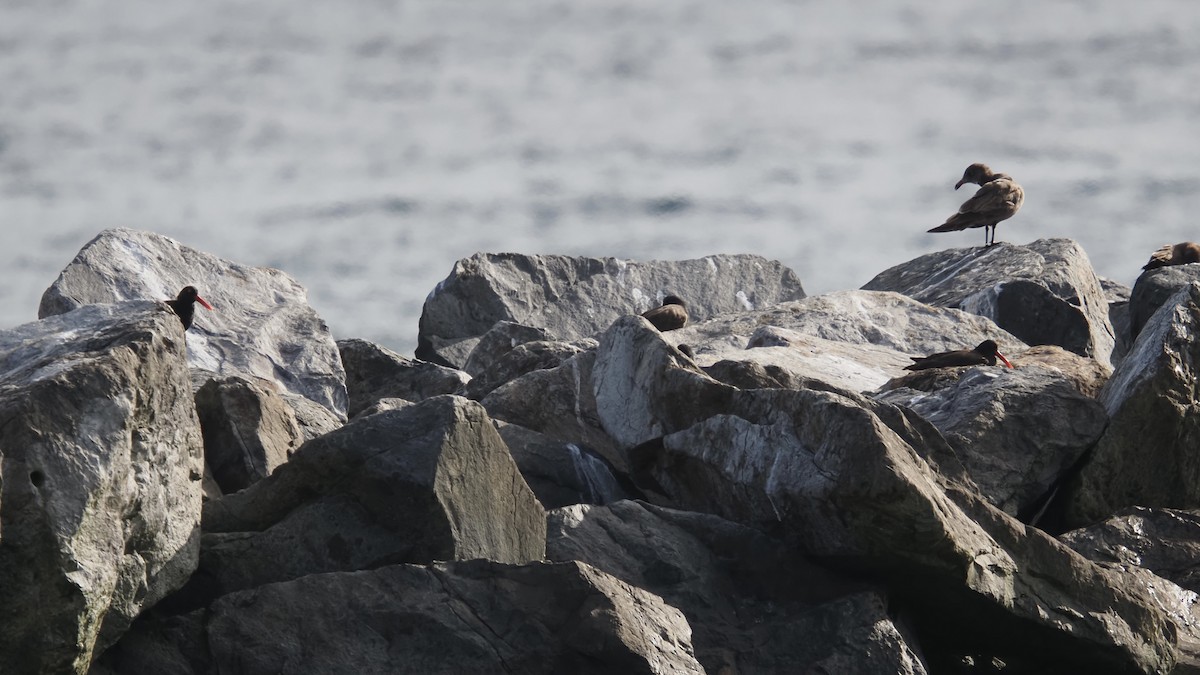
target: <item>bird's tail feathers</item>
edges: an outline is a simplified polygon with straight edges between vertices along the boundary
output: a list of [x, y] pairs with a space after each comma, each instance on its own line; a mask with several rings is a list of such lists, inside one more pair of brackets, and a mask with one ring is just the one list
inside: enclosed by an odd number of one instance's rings
[[943, 232], [956, 231], [966, 229], [967, 225], [958, 223], [952, 217], [952, 219], [941, 225], [931, 229], [927, 232]]

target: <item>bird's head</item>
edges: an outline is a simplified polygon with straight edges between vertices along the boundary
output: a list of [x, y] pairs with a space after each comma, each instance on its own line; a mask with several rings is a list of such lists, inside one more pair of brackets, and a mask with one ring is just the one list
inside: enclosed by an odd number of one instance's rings
[[972, 183], [982, 185], [992, 173], [990, 169], [986, 164], [980, 163], [974, 163], [966, 168], [960, 181], [956, 183], [955, 188], [956, 190], [966, 183]]

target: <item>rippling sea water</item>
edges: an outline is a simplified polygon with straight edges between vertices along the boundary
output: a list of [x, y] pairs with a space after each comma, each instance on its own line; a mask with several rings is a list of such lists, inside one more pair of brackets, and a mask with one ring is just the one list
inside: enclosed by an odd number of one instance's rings
[[860, 286], [884, 268], [934, 250], [982, 244], [982, 230], [929, 235], [971, 192], [952, 188], [969, 162], [983, 161], [1014, 176], [1027, 190], [1024, 210], [998, 228], [998, 239], [1022, 244], [1043, 237], [1069, 237], [1082, 243], [1100, 274], [1130, 285], [1152, 251], [1163, 243], [1200, 239], [1192, 213], [1200, 202], [1200, 5], [1182, 0], [1127, 0], [966, 2], [719, 0], [462, 2], [458, 0], [192, 3], [0, 0], [0, 328], [35, 319], [39, 296], [84, 243], [105, 227], [150, 229], [238, 263], [279, 267], [301, 282], [337, 337], [362, 337], [411, 353], [422, 301], [457, 259], [481, 250], [665, 259], [745, 252], [776, 258], [796, 269], [810, 294]]

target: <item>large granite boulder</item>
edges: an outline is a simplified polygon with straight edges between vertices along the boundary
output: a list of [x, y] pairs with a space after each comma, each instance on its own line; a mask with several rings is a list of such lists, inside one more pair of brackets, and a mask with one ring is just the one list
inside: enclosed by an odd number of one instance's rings
[[982, 367], [960, 368], [948, 372], [920, 371], [904, 379], [907, 384], [878, 395], [877, 400], [908, 407], [935, 425], [954, 447], [981, 495], [1006, 513], [1029, 523], [1056, 482], [1096, 443], [1109, 421], [1103, 405], [1080, 392], [1076, 386], [1058, 371], [1037, 365], [1026, 365], [1015, 369]]
[[1064, 495], [1066, 528], [1080, 527], [1106, 518], [1119, 510], [1133, 505], [1187, 509], [1200, 507], [1200, 416], [1196, 411], [1196, 366], [1200, 361], [1200, 283], [1194, 283], [1178, 291], [1150, 320], [1102, 392], [1101, 400], [1112, 420], [1094, 451]]
[[322, 572], [370, 569], [388, 563], [485, 558], [514, 564], [540, 559], [544, 556], [545, 512], [526, 484], [491, 421], [478, 404], [459, 397], [439, 396], [402, 408], [357, 418], [338, 430], [303, 445], [289, 461], [270, 476], [237, 493], [204, 504], [204, 535], [199, 568], [178, 604], [196, 607], [225, 592]]
[[688, 624], [682, 614], [656, 596], [579, 562], [537, 563], [518, 566], [477, 560], [421, 566], [395, 565], [363, 572], [319, 574], [230, 594], [218, 599], [207, 609], [180, 616], [143, 622], [104, 657], [96, 675], [139, 675], [149, 673], [328, 674], [388, 673], [422, 675], [455, 675], [467, 673], [503, 673], [515, 675], [613, 675], [700, 675], [705, 672], [693, 655]]
[[1128, 336], [1131, 343], [1137, 339], [1146, 324], [1162, 305], [1168, 302], [1177, 292], [1195, 282], [1200, 282], [1200, 264], [1184, 264], [1153, 269], [1143, 272], [1136, 281], [1128, 300]]
[[353, 417], [383, 398], [399, 398], [415, 402], [435, 396], [458, 393], [470, 379], [464, 372], [430, 363], [405, 357], [385, 347], [360, 339], [345, 339], [336, 342], [346, 373], [346, 383], [349, 400], [347, 413]]
[[696, 656], [708, 672], [771, 675], [778, 673], [926, 673], [920, 657], [888, 615], [887, 599], [875, 589], [812, 564], [792, 548], [753, 529], [710, 515], [665, 509], [639, 502], [623, 501], [604, 506], [578, 505], [548, 512], [547, 558], [583, 561], [632, 585], [652, 592], [683, 612], [691, 626]]
[[1075, 353], [1108, 363], [1116, 341], [1109, 319], [1109, 306], [1102, 287], [1085, 252], [1077, 243], [1066, 239], [1042, 239], [1023, 246], [1002, 242], [992, 246], [946, 250], [922, 256], [884, 271], [862, 287], [868, 290], [883, 290], [900, 292], [931, 305], [956, 308], [990, 318], [1000, 327], [1030, 345], [1055, 344]]
[[278, 393], [272, 382], [231, 376], [210, 380], [196, 391], [195, 403], [203, 434], [206, 463], [222, 493], [236, 492], [269, 475], [287, 460], [305, 439], [293, 410]]
[[787, 373], [789, 377], [816, 379], [849, 391], [872, 391], [903, 372], [914, 356], [973, 347], [986, 339], [997, 340], [1003, 352], [1022, 348], [1026, 345], [985, 318], [958, 310], [931, 306], [897, 293], [869, 291], [839, 291], [752, 311], [734, 312], [663, 335], [672, 344], [688, 344], [700, 366], [710, 366], [719, 361], [749, 361]]
[[1054, 672], [1168, 672], [1177, 660], [1176, 624], [1142, 588], [1125, 588], [1121, 576], [1095, 565], [1039, 530], [1029, 528], [987, 503], [966, 480], [957, 478], [938, 432], [888, 404], [817, 390], [733, 389], [676, 365], [672, 350], [638, 317], [618, 321], [603, 335], [593, 368], [598, 416], [608, 433], [621, 444], [636, 445], [629, 462], [655, 482], [655, 490], [680, 508], [710, 513], [754, 527], [778, 531], [808, 555], [877, 579], [908, 606], [926, 653], [985, 651], [1007, 662]]
[[39, 318], [60, 314], [84, 305], [134, 299], [157, 300], [173, 299], [184, 285], [194, 285], [214, 307], [214, 312], [198, 308], [194, 324], [187, 334], [188, 360], [191, 367], [220, 376], [258, 377], [275, 382], [282, 392], [293, 393], [322, 405], [344, 422], [347, 403], [343, 367], [335, 344], [324, 322], [308, 304], [305, 289], [285, 273], [275, 269], [246, 267], [185, 246], [167, 237], [149, 232], [127, 229], [109, 229], [85, 245], [44, 294], [39, 309]]
[[145, 301], [92, 306], [0, 332], [0, 635], [0, 671], [16, 673], [85, 673], [94, 655], [116, 639], [139, 612], [183, 584], [197, 564], [203, 462], [202, 445], [186, 363], [183, 329], [177, 317], [164, 305]]
[[482, 253], [457, 261], [450, 275], [427, 296], [421, 317], [416, 357], [461, 369], [479, 340], [500, 320], [543, 328], [558, 339], [570, 341], [595, 335], [621, 315], [638, 314], [659, 305], [664, 295], [675, 294], [686, 301], [691, 321], [703, 321], [720, 313], [764, 307], [806, 296], [796, 273], [778, 262], [751, 255], [716, 255], [697, 260], [640, 262], [613, 258], [588, 258], [548, 255], [494, 254]]

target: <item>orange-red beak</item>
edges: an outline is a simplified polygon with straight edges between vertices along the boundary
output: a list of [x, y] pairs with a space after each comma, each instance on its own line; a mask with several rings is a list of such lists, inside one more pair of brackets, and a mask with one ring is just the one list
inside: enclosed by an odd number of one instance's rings
[[202, 306], [211, 311], [214, 308], [210, 304], [201, 297], [197, 295], [195, 300], [200, 303]]
[[1009, 368], [1015, 368], [1012, 364], [1004, 355], [997, 351], [996, 356]]

